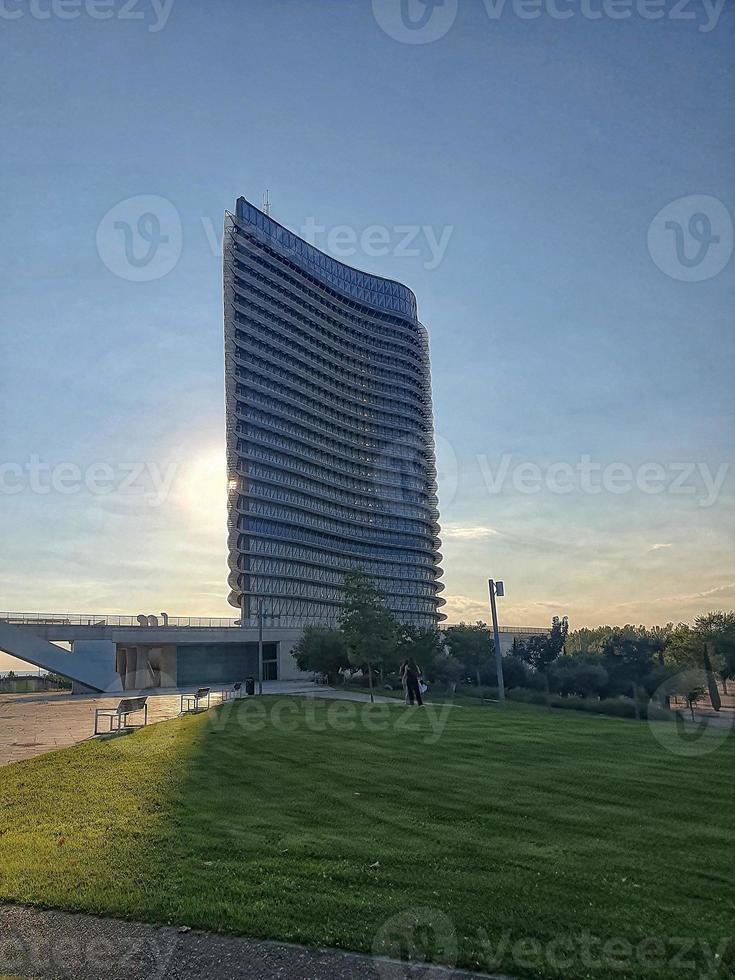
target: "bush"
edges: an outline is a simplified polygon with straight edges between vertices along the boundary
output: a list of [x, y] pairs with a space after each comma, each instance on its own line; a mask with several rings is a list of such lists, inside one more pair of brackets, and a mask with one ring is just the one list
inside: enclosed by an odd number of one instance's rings
[[634, 718], [636, 713], [635, 704], [632, 698], [621, 696], [616, 698], [607, 698], [596, 702], [596, 707], [593, 709], [600, 713], [618, 717]]
[[[363, 674], [353, 674], [348, 681], [348, 685], [368, 688], [370, 685], [367, 673]], [[374, 686], [376, 682], [374, 677]]]
[[519, 688], [526, 687], [531, 672], [523, 661], [519, 658], [511, 655], [506, 655], [502, 659], [504, 679], [506, 688]]
[[436, 657], [427, 671], [428, 676], [432, 682], [443, 685], [450, 691], [452, 684], [458, 685], [462, 681], [465, 676], [465, 669], [463, 665], [453, 657], [447, 654], [443, 654]]
[[531, 697], [534, 692], [531, 691], [524, 687], [506, 688], [506, 697], [510, 700], [517, 701], [521, 703], [531, 703]]
[[455, 693], [459, 696], [470, 698], [480, 702], [484, 699], [497, 699], [498, 695], [498, 691], [497, 687], [487, 686], [480, 686], [464, 683], [457, 686]]
[[608, 672], [598, 664], [589, 663], [585, 658], [566, 656], [561, 658], [549, 667], [549, 680], [551, 689], [563, 695], [571, 694], [586, 697], [603, 694], [608, 681]]
[[568, 710], [587, 710], [587, 700], [575, 695], [561, 696], [563, 695], [554, 694], [550, 696], [549, 702], [551, 707]]
[[[506, 687], [506, 696], [508, 700], [518, 703], [545, 706], [560, 710], [575, 710], [622, 718], [635, 718], [635, 704], [632, 699], [624, 696], [602, 699], [553, 693], [549, 694], [544, 690], [536, 690], [526, 686]], [[483, 686], [478, 688], [476, 684], [467, 683], [458, 686], [455, 692], [456, 696], [472, 699], [479, 707], [485, 699], [498, 700], [498, 689], [491, 686]], [[653, 702], [649, 703], [642, 701], [639, 705], [640, 718], [665, 721], [673, 719], [673, 712]], [[355, 682], [367, 685], [367, 679], [356, 678]], [[446, 688], [447, 694], [452, 689]]]
[[[546, 694], [545, 692], [533, 690], [526, 687], [511, 688], [506, 692], [508, 699], [515, 702], [539, 705], [548, 705], [553, 708], [564, 710], [577, 710], [623, 718], [635, 718], [635, 704], [633, 700], [624, 696], [602, 699], [588, 698], [572, 695]], [[653, 702], [649, 703], [639, 703], [640, 719], [663, 720], [670, 720], [673, 716], [669, 710]], [[471, 688], [475, 693], [478, 688]]]
[[533, 690], [525, 687], [517, 687], [506, 691], [508, 699], [522, 703], [539, 704], [546, 705], [546, 696], [545, 692]]
[[307, 626], [304, 630], [300, 639], [293, 649], [293, 655], [300, 670], [307, 672], [313, 672], [326, 675], [329, 683], [334, 683], [341, 669], [350, 665], [343, 635], [340, 631], [321, 627]]
[[650, 702], [646, 707], [645, 715], [648, 720], [663, 721], [672, 721], [675, 716], [675, 712], [654, 702]]
[[471, 698], [478, 700], [482, 698], [482, 688], [471, 684], [466, 680], [461, 683], [457, 684], [456, 691], [455, 693], [459, 696]]
[[544, 674], [537, 671], [533, 671], [529, 670], [524, 686], [529, 689], [540, 692], [546, 692], [546, 680]]

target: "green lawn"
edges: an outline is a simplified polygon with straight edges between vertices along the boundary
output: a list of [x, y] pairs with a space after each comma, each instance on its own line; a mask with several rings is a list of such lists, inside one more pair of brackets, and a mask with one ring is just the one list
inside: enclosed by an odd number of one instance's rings
[[399, 952], [388, 940], [404, 937], [404, 952], [425, 953], [463, 966], [524, 976], [582, 978], [730, 976], [735, 969], [734, 937], [735, 737], [706, 754], [689, 759], [665, 751], [646, 724], [510, 704], [504, 708], [369, 706], [264, 697], [150, 727], [132, 736], [94, 742], [0, 769], [0, 899], [371, 952]]

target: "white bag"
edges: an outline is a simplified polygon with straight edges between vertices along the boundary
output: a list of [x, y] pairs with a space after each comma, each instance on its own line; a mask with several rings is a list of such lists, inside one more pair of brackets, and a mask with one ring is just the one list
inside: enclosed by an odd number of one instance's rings
[[421, 695], [425, 694], [428, 689], [428, 686], [421, 681], [419, 681], [419, 688]]

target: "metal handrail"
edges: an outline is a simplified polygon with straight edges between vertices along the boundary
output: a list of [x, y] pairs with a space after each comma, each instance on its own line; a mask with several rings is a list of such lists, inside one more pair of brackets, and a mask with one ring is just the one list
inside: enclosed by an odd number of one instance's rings
[[[98, 614], [44, 613], [13, 612], [0, 612], [0, 621], [5, 621], [15, 625], [60, 625], [98, 627], [140, 627], [137, 616]], [[210, 617], [169, 617], [166, 625], [159, 619], [158, 628], [172, 627], [185, 628], [231, 628], [240, 626], [240, 618]], [[537, 627], [500, 625], [499, 632], [527, 635], [542, 635], [549, 633], [549, 627]], [[448, 623], [443, 627], [457, 624]]]
[[[15, 612], [0, 612], [0, 620], [16, 625], [60, 625], [98, 627], [139, 627], [138, 616], [99, 614], [41, 613]], [[239, 619], [218, 617], [168, 617], [168, 626], [177, 627], [226, 628], [239, 626]], [[158, 628], [165, 628], [165, 624], [159, 614], [158, 619]]]

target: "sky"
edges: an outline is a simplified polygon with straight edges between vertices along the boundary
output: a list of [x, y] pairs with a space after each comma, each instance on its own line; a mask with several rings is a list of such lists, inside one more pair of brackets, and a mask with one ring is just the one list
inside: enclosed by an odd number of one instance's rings
[[451, 621], [487, 618], [487, 577], [505, 580], [501, 623], [537, 626], [566, 613], [572, 628], [601, 623], [663, 623], [734, 605], [735, 561], [733, 436], [735, 432], [734, 63], [735, 6], [699, 0], [449, 0], [437, 5], [414, 0], [134, 0], [4, 0], [0, 7], [2, 230], [0, 249], [0, 610], [227, 616], [221, 250], [223, 214], [242, 194], [258, 205], [268, 188], [273, 217], [348, 264], [404, 282], [414, 290], [431, 342], [447, 612]]

